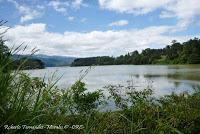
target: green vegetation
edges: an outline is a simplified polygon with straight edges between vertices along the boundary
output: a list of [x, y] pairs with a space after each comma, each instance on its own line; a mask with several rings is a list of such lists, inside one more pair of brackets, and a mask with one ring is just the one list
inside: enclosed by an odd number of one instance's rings
[[[179, 94], [173, 94], [157, 98], [153, 97], [153, 91], [149, 88], [147, 88], [142, 91], [137, 91], [132, 85], [124, 86], [116, 86], [110, 85], [105, 88], [111, 93], [109, 99], [114, 102], [116, 107], [118, 107], [119, 111], [103, 112], [99, 111], [106, 106], [106, 99], [101, 90], [97, 90], [94, 92], [88, 92], [85, 84], [80, 80], [88, 73], [89, 69], [85, 71], [78, 81], [68, 89], [58, 89], [56, 82], [45, 83], [43, 79], [36, 78], [32, 78], [20, 71], [22, 66], [21, 65], [15, 70], [12, 69], [11, 53], [7, 47], [4, 47], [4, 42], [1, 37], [0, 62], [0, 127], [1, 133], [17, 134], [30, 133], [38, 134], [39, 133], [60, 133], [72, 133], [95, 134], [100, 134], [104, 133], [108, 134], [117, 133], [138, 133], [142, 134], [151, 133], [159, 134], [170, 133], [180, 133], [194, 134], [199, 133], [200, 129], [200, 87], [194, 87], [194, 91], [191, 93], [186, 92]], [[122, 95], [120, 91], [127, 91]], [[65, 128], [61, 129], [63, 125]]]
[[[9, 67], [15, 70], [16, 69], [24, 69], [22, 70], [29, 69], [41, 69], [45, 68], [45, 66], [43, 62], [41, 60], [37, 59], [29, 58], [28, 56], [20, 59], [15, 59], [15, 61], [12, 57], [12, 55], [8, 47], [4, 45], [4, 40], [2, 39], [0, 39], [0, 61], [1, 59], [2, 63], [8, 61], [9, 59], [9, 64], [12, 64]], [[16, 51], [15, 49], [14, 51]]]
[[183, 43], [182, 44], [174, 40], [171, 46], [166, 46], [165, 48], [161, 49], [152, 49], [148, 48], [144, 50], [140, 53], [137, 51], [116, 57], [117, 58], [106, 56], [101, 57], [97, 57], [81, 58], [75, 59], [71, 66], [83, 66], [102, 65], [112, 65], [131, 64], [137, 65], [150, 64], [200, 64], [200, 39], [196, 38], [195, 38]]
[[40, 60], [38, 59], [27, 58], [29, 57], [25, 58], [23, 58], [18, 60], [14, 60], [13, 63], [13, 69], [15, 69], [19, 67], [20, 65], [21, 67], [19, 68], [25, 70], [30, 69], [44, 69], [45, 67], [44, 63]]
[[114, 57], [104, 56], [102, 57], [96, 57], [82, 58], [75, 59], [74, 62], [72, 62], [71, 66], [85, 66], [100, 65], [113, 65], [115, 60]]

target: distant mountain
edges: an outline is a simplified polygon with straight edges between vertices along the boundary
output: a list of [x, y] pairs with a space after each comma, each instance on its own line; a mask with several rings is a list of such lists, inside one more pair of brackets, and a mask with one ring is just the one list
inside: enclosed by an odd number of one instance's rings
[[22, 59], [20, 58], [28, 57], [32, 59], [38, 59], [42, 61], [45, 65], [47, 67], [51, 67], [64, 66], [68, 66], [77, 58], [73, 57], [61, 56], [56, 56], [40, 55], [35, 55], [31, 56], [27, 55], [13, 55], [13, 59]]

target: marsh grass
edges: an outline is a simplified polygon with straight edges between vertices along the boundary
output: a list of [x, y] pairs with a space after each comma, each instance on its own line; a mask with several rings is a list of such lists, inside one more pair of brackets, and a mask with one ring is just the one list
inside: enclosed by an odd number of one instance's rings
[[[172, 93], [171, 95], [167, 95], [160, 98], [153, 97], [153, 91], [151, 88], [147, 88], [141, 91], [136, 90], [134, 86], [128, 85], [129, 86], [111, 85], [106, 87], [110, 94], [110, 98], [115, 101], [115, 105], [120, 110], [116, 111], [99, 112], [99, 106], [106, 105], [105, 101], [107, 101], [101, 90], [97, 90], [94, 92], [88, 92], [85, 84], [82, 80], [89, 70], [82, 71], [82, 74], [78, 80], [68, 89], [59, 89], [56, 85], [57, 81], [45, 83], [43, 79], [31, 77], [21, 71], [20, 66], [15, 70], [12, 69], [11, 51], [6, 51], [6, 54], [1, 48], [0, 57], [0, 123], [1, 133], [53, 133], [51, 134], [60, 133], [72, 133], [95, 134], [112, 134], [116, 133], [123, 134], [131, 134], [135, 133], [144, 134], [156, 134], [175, 133], [180, 134], [184, 133], [191, 134], [196, 134], [200, 132], [200, 86], [194, 87], [194, 91], [191, 93], [185, 92], [178, 94]], [[64, 125], [75, 126], [74, 128], [62, 129], [5, 129], [5, 125], [27, 125], [31, 126], [40, 125]], [[4, 46], [4, 40], [0, 39], [1, 46]], [[124, 95], [120, 94], [121, 90], [126, 91]], [[82, 125], [81, 128], [75, 125]]]

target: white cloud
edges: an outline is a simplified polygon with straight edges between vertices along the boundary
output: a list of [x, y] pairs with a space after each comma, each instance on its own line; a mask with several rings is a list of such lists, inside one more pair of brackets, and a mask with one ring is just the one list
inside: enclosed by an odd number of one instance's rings
[[71, 16], [69, 16], [68, 19], [70, 21], [74, 21], [75, 19], [75, 17]]
[[87, 18], [82, 18], [80, 21], [80, 22], [85, 23], [87, 20]]
[[19, 11], [24, 15], [20, 18], [22, 19], [20, 20], [22, 23], [27, 21], [32, 20], [40, 16], [41, 15], [40, 12], [39, 12], [36, 10], [32, 10], [29, 8], [25, 6], [20, 6], [18, 7]]
[[72, 2], [72, 6], [77, 9], [79, 9], [82, 4], [83, 6], [83, 0], [75, 0]]
[[128, 25], [129, 22], [126, 20], [118, 20], [120, 21], [116, 21], [109, 24], [109, 26], [123, 26]]
[[13, 4], [14, 4], [14, 5], [19, 12], [22, 16], [21, 15], [20, 22], [22, 23], [32, 20], [38, 18], [42, 16], [42, 12], [35, 9], [31, 9], [31, 8], [25, 5], [21, 5], [14, 0], [6, 0], [9, 2]]
[[40, 5], [35, 6], [39, 9], [43, 10], [44, 8], [45, 10], [45, 6], [41, 5]]
[[47, 4], [52, 7], [53, 7], [53, 9], [57, 11], [58, 12], [59, 12], [63, 13], [67, 11], [67, 6], [69, 6], [69, 3], [67, 2], [61, 2], [58, 0], [54, 0], [52, 1], [51, 1]]
[[[198, 15], [200, 18], [200, 1], [198, 0], [177, 0], [171, 3], [170, 3], [164, 7], [165, 11], [162, 12], [161, 17], [161, 18], [172, 17], [176, 17], [178, 20], [177, 27], [181, 28], [179, 29], [184, 29], [193, 22], [197, 20], [197, 21], [200, 21], [198, 18]], [[197, 16], [197, 19], [196, 18]]]
[[54, 9], [56, 11], [62, 13], [66, 13], [68, 8], [77, 9], [78, 9], [82, 6], [84, 6], [83, 1], [84, 0], [76, 0], [64, 1], [56, 0], [52, 0], [47, 4]]
[[108, 9], [106, 10], [116, 11], [122, 13], [128, 13], [138, 15], [145, 14], [149, 13], [158, 9], [161, 9], [161, 12], [160, 17], [163, 18], [176, 17], [178, 21], [176, 25], [180, 28], [188, 28], [186, 27], [192, 23], [192, 22], [196, 20], [199, 21], [198, 18], [195, 17], [200, 16], [200, 0], [99, 0], [99, 4], [102, 9]]
[[102, 8], [111, 10], [123, 13], [123, 12], [126, 13], [143, 14], [149, 13], [150, 12], [162, 6], [163, 6], [169, 2], [174, 0], [171, 0], [141, 0], [99, 0], [99, 3]]
[[48, 32], [45, 24], [39, 23], [37, 24], [32, 24], [24, 26], [18, 25], [11, 29], [6, 33], [5, 38], [8, 39], [7, 44], [10, 48], [14, 44], [12, 43], [19, 44], [23, 43], [28, 45], [28, 51], [36, 47], [41, 50], [39, 52], [40, 54], [55, 55], [66, 55], [82, 57], [88, 56], [92, 56], [113, 55], [115, 56], [136, 50], [141, 50], [151, 46], [152, 45], [160, 47], [164, 47], [164, 46], [169, 44], [173, 39], [180, 41], [184, 41], [192, 37], [179, 36], [175, 36], [171, 37], [172, 36], [164, 35], [172, 28], [168, 26], [161, 26], [149, 27], [142, 29], [125, 30], [115, 31], [109, 30], [111, 31], [93, 31], [84, 33], [74, 32], [66, 32], [62, 34], [58, 33]]

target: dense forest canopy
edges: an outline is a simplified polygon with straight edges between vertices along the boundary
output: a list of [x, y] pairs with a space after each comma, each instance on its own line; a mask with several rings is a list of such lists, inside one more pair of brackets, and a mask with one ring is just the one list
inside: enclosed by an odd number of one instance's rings
[[194, 38], [186, 42], [180, 43], [175, 40], [172, 41], [172, 45], [169, 45], [162, 49], [152, 49], [148, 48], [144, 50], [140, 53], [137, 51], [132, 52], [125, 55], [122, 55], [118, 57], [111, 57], [107, 56], [97, 57], [81, 58], [75, 59], [71, 66], [82, 66], [101, 65], [112, 65], [131, 64], [137, 65], [150, 64], [199, 64], [200, 62], [200, 39], [196, 38]]

